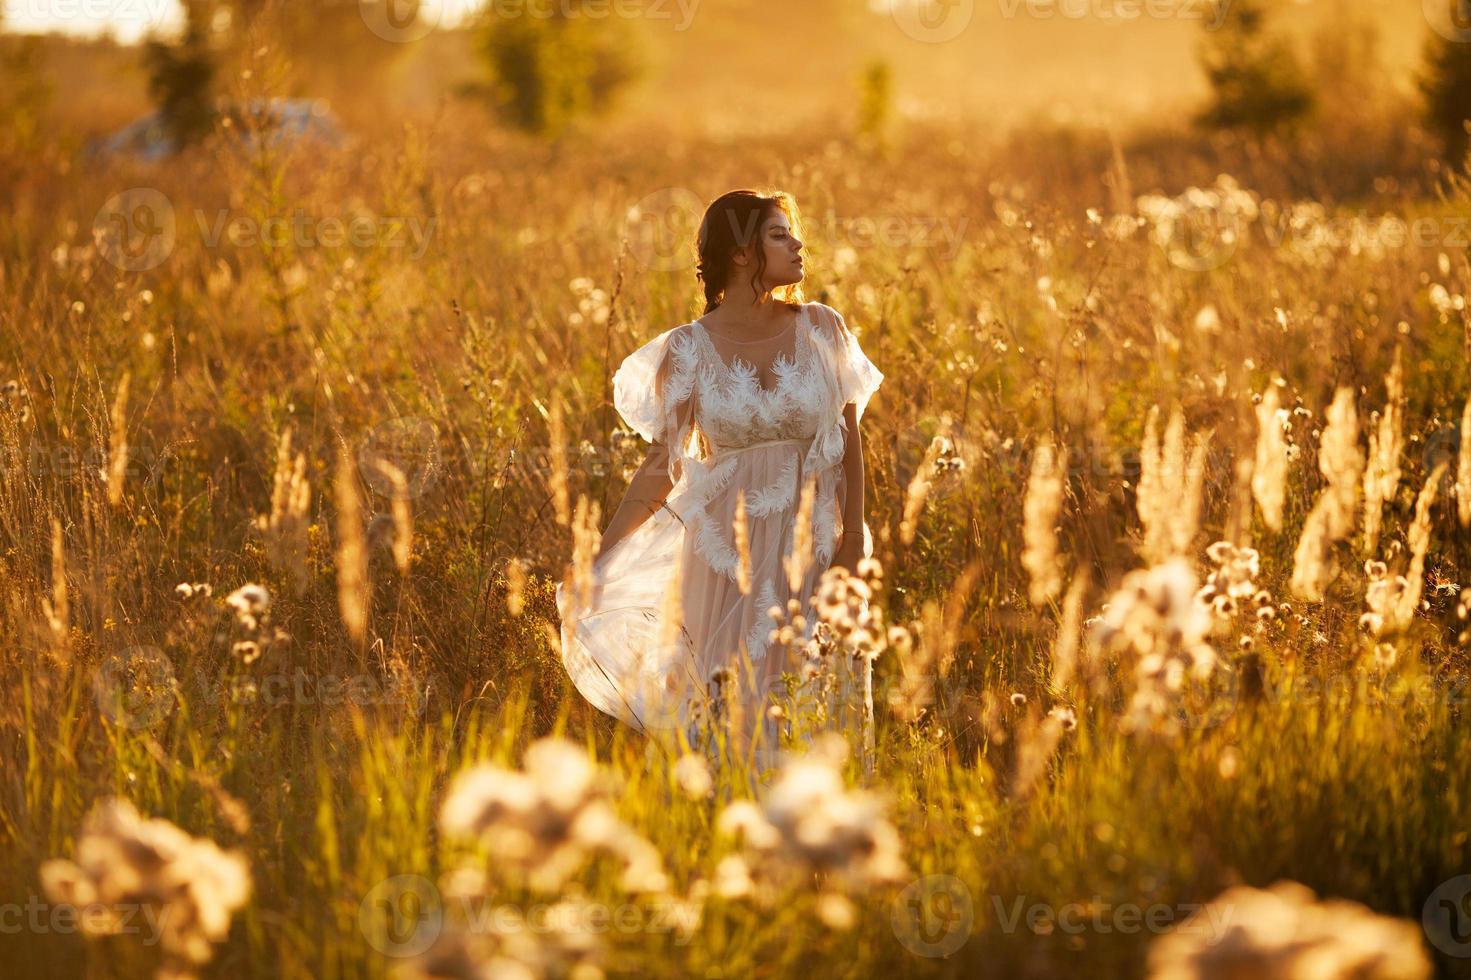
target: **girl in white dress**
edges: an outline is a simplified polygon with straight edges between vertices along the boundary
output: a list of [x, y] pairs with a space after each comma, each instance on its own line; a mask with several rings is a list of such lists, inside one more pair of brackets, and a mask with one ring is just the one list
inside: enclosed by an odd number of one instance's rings
[[[760, 773], [776, 759], [776, 721], [767, 696], [781, 690], [781, 674], [801, 670], [800, 657], [768, 639], [775, 623], [769, 611], [798, 599], [806, 626], [790, 649], [797, 652], [816, 622], [811, 600], [821, 574], [834, 564], [855, 572], [859, 559], [872, 554], [872, 539], [864, 519], [863, 464], [859, 419], [883, 378], [834, 308], [800, 299], [803, 264], [798, 211], [790, 195], [738, 190], [712, 202], [700, 227], [698, 276], [705, 286], [704, 316], [664, 331], [626, 357], [613, 379], [614, 406], [627, 424], [650, 443], [646, 457], [604, 531], [592, 569], [590, 595], [574, 609], [571, 581], [558, 586], [563, 661], [578, 690], [592, 705], [642, 731], [693, 730], [718, 692], [730, 698], [728, 744]], [[738, 495], [743, 495], [749, 559], [744, 563], [735, 531]], [[804, 491], [811, 494], [808, 535], [796, 534]]]

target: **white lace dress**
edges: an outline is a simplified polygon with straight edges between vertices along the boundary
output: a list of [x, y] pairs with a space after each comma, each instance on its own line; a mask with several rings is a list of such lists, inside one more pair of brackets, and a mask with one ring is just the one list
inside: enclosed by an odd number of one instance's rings
[[[690, 725], [692, 702], [709, 693], [712, 674], [720, 667], [732, 667], [746, 719], [763, 719], [762, 755], [769, 760], [774, 749], [774, 725], [765, 721], [764, 698], [779, 688], [781, 672], [801, 669], [767, 639], [774, 624], [767, 611], [792, 596], [783, 558], [791, 551], [803, 482], [815, 479], [812, 525], [812, 558], [799, 591], [810, 636], [813, 592], [840, 539], [847, 482], [842, 466], [846, 435], [845, 405], [855, 403], [858, 417], [883, 379], [835, 309], [816, 302], [803, 304], [793, 327], [759, 347], [732, 347], [696, 321], [667, 330], [626, 357], [613, 379], [615, 408], [628, 425], [646, 439], [668, 447], [670, 490], [665, 505], [595, 562], [592, 600], [575, 615], [575, 635], [568, 627], [569, 583], [558, 585], [563, 661], [578, 690], [596, 707], [642, 731]], [[733, 527], [738, 489], [744, 489], [750, 547], [750, 590], [741, 592]], [[684, 626], [675, 643], [661, 647], [661, 617], [677, 570]], [[872, 555], [872, 538], [865, 523], [862, 553]]]

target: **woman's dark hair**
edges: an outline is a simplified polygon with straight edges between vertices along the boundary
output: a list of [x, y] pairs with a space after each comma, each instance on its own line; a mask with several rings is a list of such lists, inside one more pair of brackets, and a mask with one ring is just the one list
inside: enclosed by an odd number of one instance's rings
[[[765, 271], [765, 258], [760, 235], [765, 222], [778, 211], [787, 217], [794, 235], [801, 237], [799, 212], [794, 198], [785, 192], [775, 191], [764, 194], [755, 190], [741, 189], [728, 192], [715, 199], [707, 209], [701, 223], [697, 244], [698, 262], [696, 275], [703, 284], [706, 303], [705, 314], [714, 310], [724, 298], [726, 288], [731, 282], [733, 252], [740, 248], [752, 247], [756, 259], [749, 281], [753, 292], [759, 292], [759, 283]], [[773, 297], [790, 304], [800, 304], [802, 300], [801, 282], [772, 289]]]

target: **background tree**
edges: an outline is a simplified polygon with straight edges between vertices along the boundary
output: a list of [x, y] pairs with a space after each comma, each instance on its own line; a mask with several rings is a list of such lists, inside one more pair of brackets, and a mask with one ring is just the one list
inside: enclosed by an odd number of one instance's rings
[[1427, 125], [1443, 139], [1447, 158], [1459, 166], [1465, 164], [1467, 152], [1471, 142], [1467, 127], [1471, 117], [1471, 7], [1463, 0], [1444, 0], [1450, 36], [1433, 30], [1426, 46], [1425, 65], [1419, 81], [1424, 96]]
[[1314, 96], [1306, 74], [1289, 40], [1267, 30], [1265, 4], [1260, 0], [1232, 0], [1219, 27], [1209, 33], [1200, 53], [1212, 94], [1212, 102], [1197, 118], [1198, 123], [1219, 128], [1246, 128], [1260, 135], [1281, 128], [1307, 115], [1314, 107]]
[[610, 109], [621, 92], [643, 73], [643, 62], [634, 32], [626, 21], [610, 15], [590, 16], [583, 0], [569, 0], [545, 14], [530, 14], [527, 6], [517, 6], [515, 15], [502, 10], [496, 0], [491, 0], [482, 15], [479, 27], [479, 52], [489, 71], [490, 83], [484, 90], [503, 117], [516, 127], [547, 136], [558, 136], [583, 116], [600, 114]]
[[186, 146], [200, 139], [212, 129], [215, 117], [213, 88], [217, 65], [210, 41], [213, 30], [214, 4], [207, 0], [184, 0], [185, 27], [176, 45], [153, 37], [143, 49], [150, 96], [159, 110], [164, 125], [177, 146]]

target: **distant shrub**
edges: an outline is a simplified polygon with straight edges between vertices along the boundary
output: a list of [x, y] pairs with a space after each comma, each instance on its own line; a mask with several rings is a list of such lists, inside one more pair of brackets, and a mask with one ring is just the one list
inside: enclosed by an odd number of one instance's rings
[[211, 131], [215, 117], [213, 91], [216, 63], [209, 41], [210, 27], [206, 20], [208, 13], [197, 1], [184, 4], [186, 20], [183, 35], [176, 45], [154, 38], [147, 43], [143, 56], [148, 75], [149, 95], [160, 112], [164, 124], [175, 143], [181, 147], [196, 141]]
[[1198, 123], [1219, 128], [1246, 128], [1260, 135], [1284, 126], [1308, 114], [1314, 106], [1314, 96], [1306, 74], [1289, 40], [1267, 31], [1265, 6], [1258, 0], [1233, 0], [1220, 26], [1208, 36], [1202, 50], [1202, 61], [1212, 93], [1212, 102], [1197, 118]]
[[497, 0], [491, 0], [482, 16], [478, 49], [492, 76], [489, 91], [492, 102], [507, 121], [518, 128], [544, 135], [558, 135], [582, 117], [603, 113], [612, 107], [618, 95], [642, 73], [642, 62], [629, 26], [615, 17], [591, 15], [582, 0], [569, 0], [545, 14], [533, 14], [530, 7], [516, 7], [516, 15], [501, 11]]
[[860, 75], [859, 84], [860, 89], [857, 128], [860, 136], [880, 143], [885, 137], [892, 114], [893, 105], [892, 84], [892, 71], [887, 62], [876, 60], [867, 64]]
[[51, 86], [44, 76], [44, 60], [41, 42], [38, 38], [0, 35], [0, 157], [13, 157], [32, 152], [40, 141], [42, 115], [51, 93]]

